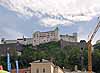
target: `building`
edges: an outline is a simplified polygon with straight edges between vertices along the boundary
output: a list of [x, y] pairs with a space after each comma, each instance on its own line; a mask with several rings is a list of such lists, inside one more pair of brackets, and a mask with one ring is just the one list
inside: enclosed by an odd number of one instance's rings
[[60, 40], [60, 47], [63, 48], [67, 46], [79, 47], [80, 49], [80, 42], [72, 42], [68, 41]]
[[3, 37], [1, 40], [1, 44], [6, 44], [4, 43], [8, 44], [15, 43], [19, 43], [25, 45], [32, 44], [32, 38], [24, 38], [24, 35], [23, 38], [17, 38], [17, 40], [5, 40]]
[[77, 42], [77, 33], [73, 33], [73, 35], [67, 35], [69, 34], [64, 35], [60, 35], [60, 39], [65, 41], [72, 42]]
[[54, 73], [64, 73], [64, 71], [58, 66], [57, 65], [54, 69]]
[[23, 45], [19, 43], [13, 43], [5, 44], [7, 43], [3, 44], [0, 44], [0, 55], [2, 56], [6, 56], [7, 54], [8, 51], [12, 57], [14, 55], [17, 53], [19, 55], [21, 55], [21, 51], [23, 50]]
[[85, 49], [83, 48], [87, 48], [87, 42], [84, 40], [79, 41], [81, 42], [75, 42], [65, 41], [61, 39], [60, 42], [60, 47], [63, 48], [67, 46], [71, 46], [81, 48]]
[[8, 44], [15, 43], [19, 43], [23, 45], [27, 45], [32, 44], [34, 46], [39, 45], [44, 43], [48, 43], [49, 42], [62, 40], [68, 42], [77, 42], [77, 33], [73, 33], [72, 35], [65, 34], [67, 35], [61, 35], [60, 36], [58, 27], [52, 31], [43, 32], [37, 31], [35, 33], [34, 32], [32, 36], [34, 37], [31, 38], [26, 38], [23, 36], [22, 38], [18, 38], [15, 40], [5, 40], [3, 37], [1, 40], [1, 44]]
[[57, 41], [62, 40], [70, 42], [77, 42], [77, 33], [73, 33], [73, 35], [66, 35], [68, 34], [64, 35], [59, 35], [59, 31], [58, 26], [55, 30], [46, 32], [42, 32], [38, 31], [33, 34], [33, 46], [35, 46], [43, 43], [47, 43], [53, 41]]
[[6, 44], [4, 43], [8, 44], [13, 43], [17, 43], [17, 40], [5, 40], [4, 38], [4, 41], [2, 37], [1, 44]]
[[25, 37], [17, 39], [17, 42], [21, 43], [19, 44], [27, 45], [32, 44], [32, 38], [23, 38]]
[[100, 43], [100, 40], [98, 40], [97, 39], [96, 44]]
[[43, 43], [47, 43], [53, 41], [58, 41], [59, 39], [59, 35], [58, 28], [54, 29], [56, 30], [46, 32], [42, 32], [38, 31], [33, 34], [33, 46], [35, 46]]
[[55, 65], [51, 62], [50, 62], [47, 60], [42, 59], [42, 60], [35, 61], [31, 63], [31, 73], [64, 73], [62, 69], [58, 66]]
[[[29, 68], [19, 69], [18, 73], [31, 73], [31, 67], [27, 67]], [[16, 69], [12, 69], [11, 72], [12, 73], [16, 73]]]

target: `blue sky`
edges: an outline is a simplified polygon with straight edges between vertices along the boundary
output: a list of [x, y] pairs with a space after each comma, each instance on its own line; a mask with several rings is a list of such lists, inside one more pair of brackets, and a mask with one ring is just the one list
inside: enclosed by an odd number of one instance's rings
[[[42, 0], [44, 1], [38, 0], [40, 1], [32, 0], [22, 0], [24, 1], [16, 0], [1, 0], [0, 3], [0, 28], [1, 26], [0, 33], [0, 38], [11, 39], [15, 39], [19, 37], [22, 37], [23, 35], [27, 37], [32, 37], [32, 33], [36, 31], [47, 31], [52, 30], [58, 26], [60, 34], [72, 34], [73, 32], [77, 32], [78, 34], [78, 40], [84, 39], [87, 40], [89, 33], [92, 31], [96, 24], [98, 20], [97, 18], [100, 14], [100, 1], [98, 0], [92, 0], [94, 1], [88, 0], [84, 0], [84, 2], [83, 2], [79, 0], [74, 0], [76, 1], [71, 0], [65, 1], [67, 0], [59, 0], [55, 1], [51, 0]], [[97, 33], [97, 34], [94, 39], [93, 43], [95, 43], [95, 41], [100, 39], [99, 35], [100, 33], [100, 29]], [[91, 1], [90, 3], [88, 2]], [[69, 6], [66, 6], [67, 5]]]

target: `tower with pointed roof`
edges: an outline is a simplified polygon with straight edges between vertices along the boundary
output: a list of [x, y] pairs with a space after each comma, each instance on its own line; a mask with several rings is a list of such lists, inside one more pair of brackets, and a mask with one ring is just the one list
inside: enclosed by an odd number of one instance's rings
[[58, 26], [57, 26], [54, 31], [55, 33], [55, 37], [56, 35], [55, 39], [56, 41], [60, 40], [59, 34], [59, 30]]

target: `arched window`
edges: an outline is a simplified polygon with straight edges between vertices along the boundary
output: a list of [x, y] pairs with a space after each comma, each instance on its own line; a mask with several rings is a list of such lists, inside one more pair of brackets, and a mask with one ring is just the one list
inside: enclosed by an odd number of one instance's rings
[[36, 73], [39, 73], [39, 69], [38, 70], [37, 68]]
[[43, 68], [43, 73], [45, 73], [45, 68]]

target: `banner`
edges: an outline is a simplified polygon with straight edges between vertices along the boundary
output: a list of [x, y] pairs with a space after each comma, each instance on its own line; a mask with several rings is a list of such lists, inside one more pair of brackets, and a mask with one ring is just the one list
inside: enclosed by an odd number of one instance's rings
[[7, 53], [7, 68], [10, 73], [11, 69], [10, 57], [9, 53]]
[[17, 59], [16, 62], [16, 73], [19, 73], [19, 67]]

